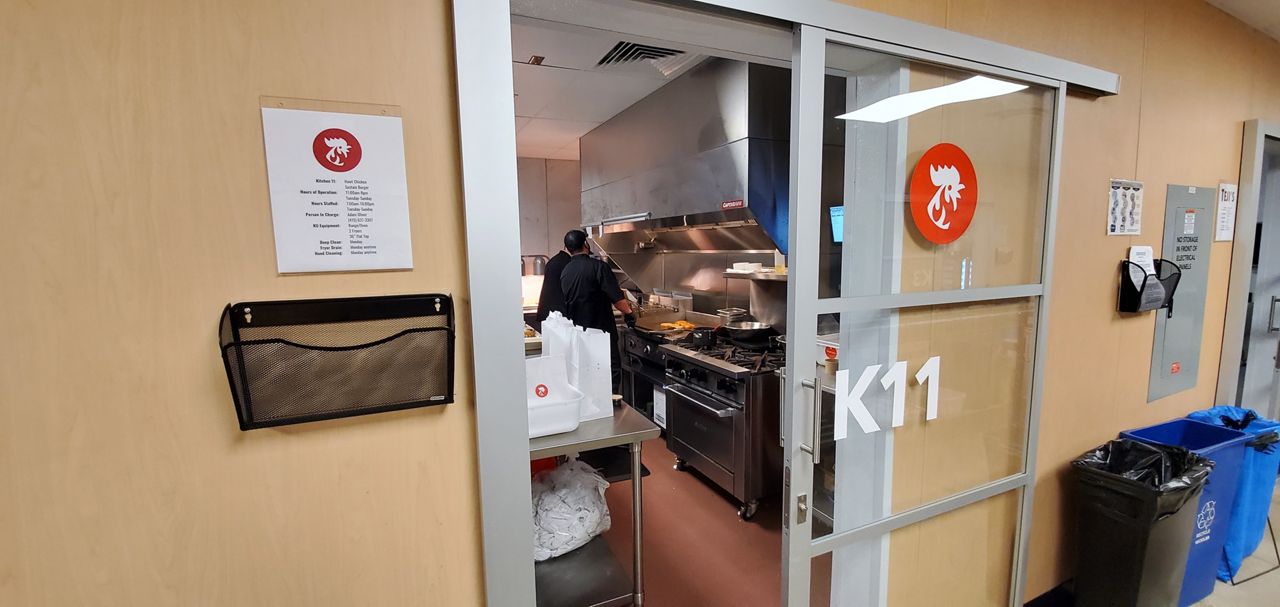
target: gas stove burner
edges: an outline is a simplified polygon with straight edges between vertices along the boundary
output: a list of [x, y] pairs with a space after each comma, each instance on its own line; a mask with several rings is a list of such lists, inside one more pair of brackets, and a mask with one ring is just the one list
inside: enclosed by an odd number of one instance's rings
[[743, 345], [732, 342], [723, 342], [713, 346], [698, 346], [678, 343], [678, 345], [702, 355], [742, 367], [753, 373], [769, 372], [785, 366], [785, 353], [777, 348], [766, 347], [759, 347], [755, 345]]

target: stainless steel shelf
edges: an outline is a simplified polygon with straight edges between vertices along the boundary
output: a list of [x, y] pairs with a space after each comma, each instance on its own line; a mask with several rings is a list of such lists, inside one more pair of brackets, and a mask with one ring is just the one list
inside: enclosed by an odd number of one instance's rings
[[631, 577], [610, 550], [603, 537], [598, 536], [585, 545], [564, 555], [535, 564], [536, 604], [540, 607], [612, 607], [632, 604], [633, 583]]
[[763, 281], [787, 281], [788, 273], [766, 272], [740, 273], [736, 272], [724, 272], [723, 277], [727, 278], [756, 280]]
[[659, 437], [661, 429], [631, 406], [621, 402], [610, 417], [581, 423], [576, 431], [530, 439], [530, 459], [538, 459], [627, 445], [631, 467], [629, 478], [632, 482], [632, 526], [633, 572], [630, 576], [614, 556], [603, 538], [598, 536], [584, 546], [560, 557], [535, 564], [536, 604], [541, 607], [610, 607], [632, 605], [634, 597], [643, 595], [641, 480], [645, 472], [640, 459], [642, 441]]

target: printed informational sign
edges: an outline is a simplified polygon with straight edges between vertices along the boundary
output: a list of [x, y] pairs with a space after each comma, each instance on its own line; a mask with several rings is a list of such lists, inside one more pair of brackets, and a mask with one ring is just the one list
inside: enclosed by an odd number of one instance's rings
[[1218, 191], [1217, 212], [1215, 226], [1215, 241], [1232, 241], [1234, 238], [1238, 191], [1238, 185], [1229, 183], [1220, 183]]
[[1107, 226], [1107, 234], [1113, 236], [1122, 236], [1137, 235], [1141, 233], [1143, 194], [1143, 182], [1113, 179], [1110, 181]]
[[939, 143], [926, 151], [915, 167], [910, 182], [910, 208], [914, 224], [926, 239], [936, 244], [945, 244], [955, 241], [963, 235], [973, 219], [978, 202], [978, 183], [975, 169], [969, 157], [960, 147], [950, 143]]
[[402, 122], [400, 117], [263, 107], [262, 118], [278, 270], [282, 273], [399, 269], [413, 268], [410, 236]]

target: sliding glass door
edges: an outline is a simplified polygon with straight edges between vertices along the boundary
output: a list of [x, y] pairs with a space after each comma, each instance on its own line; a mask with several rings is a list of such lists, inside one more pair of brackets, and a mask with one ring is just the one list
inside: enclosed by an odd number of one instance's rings
[[1019, 604], [1031, 495], [1054, 204], [1056, 136], [1066, 87], [1058, 82], [802, 26], [797, 29], [793, 65], [787, 378], [785, 389], [784, 595], [787, 605], [892, 606]]

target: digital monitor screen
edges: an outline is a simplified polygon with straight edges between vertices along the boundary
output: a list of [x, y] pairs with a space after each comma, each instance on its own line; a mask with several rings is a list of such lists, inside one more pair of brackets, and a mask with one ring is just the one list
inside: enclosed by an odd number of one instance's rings
[[844, 221], [844, 206], [833, 206], [829, 208], [832, 233], [834, 243], [839, 244], [843, 243]]

